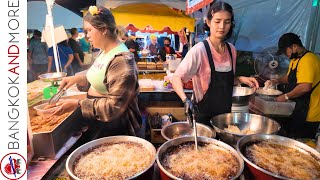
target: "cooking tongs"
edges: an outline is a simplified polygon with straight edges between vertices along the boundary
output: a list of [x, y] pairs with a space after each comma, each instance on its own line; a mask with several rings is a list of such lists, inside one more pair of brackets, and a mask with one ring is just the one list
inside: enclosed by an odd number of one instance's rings
[[51, 97], [48, 103], [50, 105], [57, 103], [66, 90], [64, 89], [60, 89], [62, 90], [59, 90], [56, 94]]

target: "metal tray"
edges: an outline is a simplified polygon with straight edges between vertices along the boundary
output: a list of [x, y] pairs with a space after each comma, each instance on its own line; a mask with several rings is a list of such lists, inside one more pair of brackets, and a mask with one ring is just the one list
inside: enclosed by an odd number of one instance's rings
[[[39, 133], [33, 133], [33, 139], [32, 143], [33, 143], [35, 157], [39, 157], [54, 158], [58, 152], [63, 146], [73, 135], [81, 130], [81, 122], [82, 120], [81, 111], [79, 108], [74, 111], [63, 121], [54, 129], [51, 131]], [[34, 117], [36, 115], [36, 111], [34, 109], [32, 105], [30, 108], [29, 106], [29, 112], [30, 118]], [[46, 101], [42, 101], [34, 105], [42, 104]]]
[[63, 72], [57, 72], [53, 73], [48, 73], [42, 74], [38, 76], [42, 81], [47, 82], [54, 82], [62, 80], [63, 77], [66, 77], [67, 73]]
[[254, 103], [255, 108], [265, 114], [276, 115], [287, 115], [287, 116], [291, 115], [295, 107], [295, 103], [294, 101], [282, 102], [277, 102], [273, 99], [275, 98], [269, 97], [255, 96]]

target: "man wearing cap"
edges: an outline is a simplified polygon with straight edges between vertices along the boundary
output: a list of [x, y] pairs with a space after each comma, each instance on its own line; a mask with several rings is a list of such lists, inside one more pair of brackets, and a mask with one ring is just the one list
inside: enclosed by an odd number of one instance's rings
[[291, 59], [287, 75], [277, 80], [269, 80], [265, 82], [265, 86], [269, 86], [280, 83], [286, 83], [286, 93], [276, 98], [278, 102], [283, 102], [291, 100], [296, 102], [295, 108], [291, 116], [291, 119], [288, 123], [288, 136], [295, 138], [315, 138], [320, 122], [320, 84], [319, 86], [320, 78], [320, 57], [304, 48], [300, 39], [299, 36], [293, 33], [286, 33], [279, 39], [278, 44], [279, 49], [277, 54], [283, 54], [287, 56]]

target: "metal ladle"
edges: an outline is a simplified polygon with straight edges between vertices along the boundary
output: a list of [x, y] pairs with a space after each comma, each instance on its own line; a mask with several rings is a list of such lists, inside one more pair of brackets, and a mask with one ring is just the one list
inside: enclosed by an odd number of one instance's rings
[[197, 134], [196, 118], [195, 113], [194, 112], [193, 114], [192, 112], [192, 120], [189, 114], [187, 117], [187, 121], [188, 120], [191, 127], [192, 129], [193, 127], [193, 133], [195, 141], [195, 148], [196, 152], [198, 149]]
[[194, 136], [195, 142], [195, 150], [197, 151], [198, 150], [197, 135], [197, 131], [196, 120], [194, 112], [192, 115], [193, 119], [192, 121], [193, 121]]

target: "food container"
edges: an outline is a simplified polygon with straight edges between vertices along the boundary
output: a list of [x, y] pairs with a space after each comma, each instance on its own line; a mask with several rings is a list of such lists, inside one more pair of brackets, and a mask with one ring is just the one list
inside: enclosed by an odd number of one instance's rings
[[225, 128], [228, 128], [229, 125], [235, 125], [241, 130], [249, 128], [254, 134], [275, 134], [280, 131], [281, 126], [275, 121], [269, 118], [259, 115], [247, 113], [228, 113], [220, 115], [213, 117], [210, 121], [216, 132], [221, 140], [226, 143], [233, 146], [234, 147], [236, 147], [237, 142], [241, 137], [248, 136], [244, 134], [239, 134], [226, 131]]
[[164, 69], [163, 62], [157, 62], [156, 65], [156, 69], [159, 70], [163, 70]]
[[276, 135], [258, 134], [254, 134], [256, 135], [251, 135], [243, 137], [239, 140], [236, 147], [237, 151], [239, 154], [243, 159], [248, 167], [248, 168], [255, 178], [256, 179], [270, 180], [281, 179], [290, 179], [290, 178], [278, 175], [264, 169], [258, 166], [252, 162], [246, 157], [244, 152], [246, 147], [255, 143], [263, 141], [267, 141], [273, 144], [277, 144], [295, 149], [300, 151], [301, 152], [311, 156], [317, 160], [319, 163], [320, 161], [320, 153], [318, 152], [314, 149], [305, 144], [295, 140], [288, 138]]
[[150, 79], [140, 79], [138, 80], [140, 91], [154, 91], [155, 89], [155, 87], [152, 80]]
[[250, 98], [254, 91], [252, 88], [246, 87], [241, 87], [235, 86], [233, 87], [232, 102], [232, 106], [247, 106], [249, 103]]
[[80, 179], [76, 177], [73, 170], [74, 170], [74, 164], [79, 157], [84, 153], [91, 149], [100, 145], [108, 143], [127, 142], [133, 142], [141, 144], [144, 147], [146, 151], [152, 154], [153, 158], [152, 162], [151, 162], [147, 168], [146, 168], [141, 172], [127, 179], [140, 179], [142, 180], [147, 179], [151, 179], [153, 171], [153, 167], [156, 157], [156, 150], [154, 146], [149, 142], [141, 138], [136, 137], [132, 136], [111, 136], [109, 137], [102, 138], [92, 141], [91, 141], [81, 146], [72, 152], [69, 156], [66, 162], [66, 169], [71, 179], [77, 180], [81, 180]]
[[143, 49], [141, 52], [142, 57], [148, 57], [150, 55], [150, 51], [146, 49]]
[[30, 121], [29, 112], [27, 115], [28, 120], [27, 133], [27, 163], [29, 164], [31, 161], [34, 155], [34, 148], [32, 142], [33, 137], [31, 128]]
[[292, 113], [295, 107], [296, 102], [290, 100], [286, 102], [277, 102], [274, 97], [255, 96], [254, 100], [254, 104], [253, 102], [255, 108], [264, 114], [273, 115], [283, 115], [290, 116]]
[[154, 62], [147, 62], [147, 70], [156, 70], [156, 63]]
[[168, 64], [168, 68], [170, 71], [174, 71], [178, 68], [179, 64], [180, 66], [181, 58], [177, 58], [175, 59], [167, 59], [166, 61]]
[[[192, 136], [184, 136], [186, 137], [182, 137], [175, 139], [170, 140], [166, 142], [162, 145], [160, 146], [157, 152], [157, 163], [160, 169], [160, 175], [162, 180], [177, 179], [179, 179], [166, 170], [162, 164], [162, 160], [167, 151], [169, 151], [174, 147], [186, 142], [194, 142], [194, 137]], [[244, 164], [243, 160], [236, 151], [235, 149], [228, 145], [220, 141], [210, 138], [202, 137], [198, 137], [197, 140], [204, 143], [214, 144], [218, 146], [229, 153], [231, 153], [239, 164], [239, 168], [236, 175], [230, 179], [237, 179], [241, 174], [243, 170], [244, 166]], [[206, 163], [205, 158], [202, 163]]]
[[147, 62], [137, 62], [137, 66], [139, 70], [143, 70], [147, 69]]
[[[162, 136], [167, 140], [169, 140], [184, 136], [188, 136], [193, 135], [194, 131], [193, 129], [188, 122], [184, 121], [186, 122], [177, 122], [164, 126], [161, 131]], [[196, 123], [197, 127], [197, 135], [200, 136], [211, 138], [214, 138], [215, 136], [215, 132], [210, 127], [200, 123]]]
[[[34, 152], [34, 156], [36, 157], [40, 157], [55, 158], [55, 157], [59, 151], [64, 145], [73, 135], [81, 130], [81, 121], [83, 121], [81, 114], [82, 114], [80, 109], [76, 109], [51, 131], [37, 133], [33, 131], [33, 137], [32, 141]], [[36, 116], [36, 110], [32, 107], [29, 108], [30, 119], [32, 119], [32, 117]], [[42, 103], [44, 102], [40, 102], [40, 104]]]
[[43, 103], [39, 105], [34, 106], [34, 108], [36, 111], [38, 115], [49, 115], [54, 113], [54, 112], [58, 107], [56, 106], [51, 108], [45, 109], [44, 109], [48, 104], [48, 102], [44, 102], [46, 103]]

